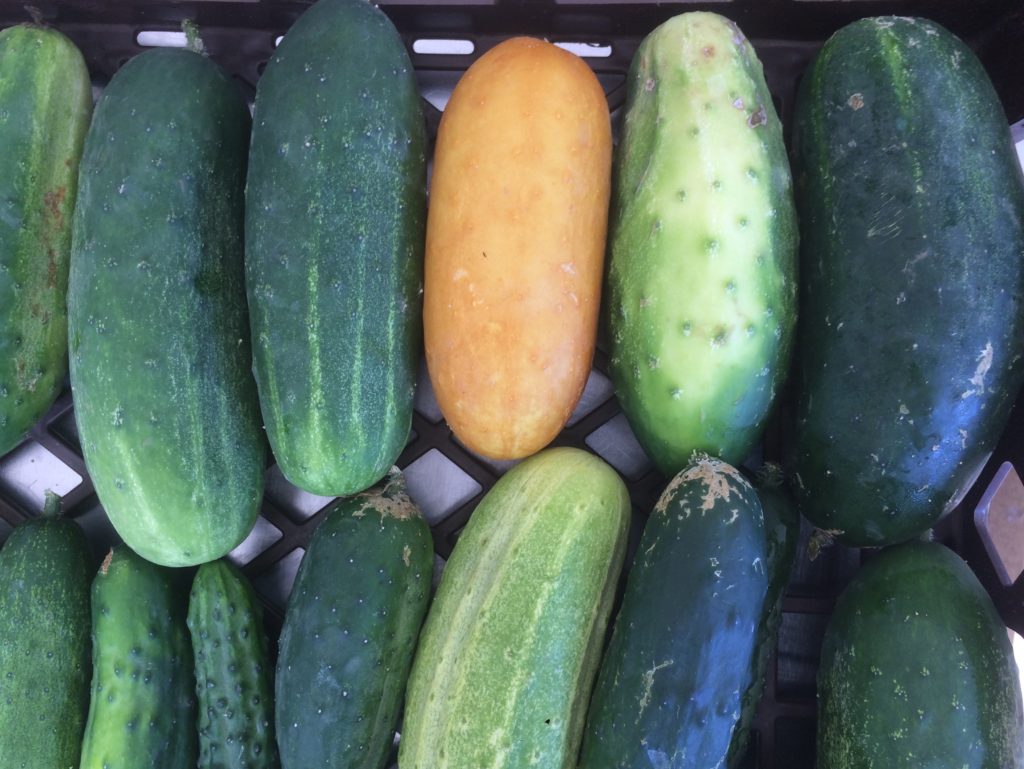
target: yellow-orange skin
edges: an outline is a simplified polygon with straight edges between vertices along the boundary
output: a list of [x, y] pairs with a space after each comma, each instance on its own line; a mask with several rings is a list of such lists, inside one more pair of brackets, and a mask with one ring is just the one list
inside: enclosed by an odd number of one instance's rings
[[461, 79], [446, 107], [438, 132], [428, 214], [424, 290], [424, 332], [428, 369], [439, 406], [457, 438], [474, 452], [496, 459], [514, 459], [531, 455], [548, 444], [560, 432], [580, 397], [592, 364], [600, 299], [610, 187], [612, 141], [607, 101], [595, 76], [583, 60], [544, 41], [516, 37], [499, 44], [474, 63]]

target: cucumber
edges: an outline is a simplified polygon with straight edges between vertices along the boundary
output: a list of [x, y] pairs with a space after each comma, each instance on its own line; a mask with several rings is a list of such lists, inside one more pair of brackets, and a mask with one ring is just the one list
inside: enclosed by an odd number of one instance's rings
[[192, 584], [187, 621], [194, 655], [195, 689], [198, 709], [199, 769], [275, 769], [279, 764], [273, 725], [273, 685], [267, 638], [263, 627], [262, 610], [256, 595], [245, 576], [226, 559], [200, 565]]
[[733, 749], [744, 714], [749, 720], [749, 692], [758, 686], [759, 648], [765, 640], [759, 631], [772, 607], [768, 602], [769, 549], [761, 502], [753, 488], [735, 468], [720, 460], [699, 454], [673, 479], [661, 495], [644, 529], [608, 648], [603, 659], [588, 717], [580, 764], [580, 769], [629, 769], [642, 766], [704, 769], [724, 766]]
[[935, 543], [914, 542], [885, 550], [869, 561], [856, 575], [838, 601], [826, 629], [818, 677], [818, 766], [827, 769], [954, 767], [958, 769], [1021, 769], [1024, 765], [1024, 716], [1019, 678], [1007, 632], [989, 597], [968, 566], [956, 554]]
[[88, 705], [90, 666], [89, 582], [92, 570], [91, 558], [85, 536], [76, 523], [55, 516], [60, 507], [51, 499], [43, 516], [18, 525], [0, 550], [0, 737], [0, 766], [15, 769], [52, 769], [78, 766], [82, 737]]
[[385, 14], [366, 0], [320, 0], [297, 20], [274, 53], [258, 83], [246, 195], [246, 279], [259, 398], [269, 441], [283, 474], [295, 485], [319, 495], [340, 496], [362, 491], [381, 479], [397, 459], [409, 436], [421, 337], [421, 301], [426, 195], [426, 130], [413, 69], [401, 38]]
[[803, 303], [791, 448], [793, 486], [803, 515], [847, 545], [866, 546], [904, 541], [926, 530], [961, 501], [991, 455], [1024, 379], [1024, 260], [1024, 184], [1002, 107], [982, 66], [969, 48], [942, 27], [922, 19], [882, 17], [861, 20], [841, 29], [825, 45], [803, 79], [795, 108], [794, 154], [803, 243]]
[[433, 545], [429, 527], [407, 495], [403, 475], [394, 467], [383, 486], [334, 503], [313, 535], [298, 572], [288, 604], [281, 635], [276, 682], [276, 722], [282, 769], [304, 769], [323, 766], [383, 769], [392, 747], [405, 685], [429, 597], [433, 566]]
[[91, 85], [84, 59], [73, 43], [60, 32], [32, 25], [19, 25], [0, 31], [0, 175], [0, 456], [11, 450], [50, 407], [61, 390], [67, 370], [67, 315], [65, 301], [71, 233], [71, 216], [76, 198], [78, 166], [93, 107]]
[[448, 561], [422, 633], [409, 682], [399, 758], [401, 769], [442, 769], [538, 767], [561, 769], [575, 767], [586, 709], [625, 552], [630, 510], [628, 493], [620, 477], [598, 457], [572, 447], [543, 450], [507, 472], [479, 503]]
[[456, 440], [470, 451], [497, 461], [520, 460], [544, 448], [558, 436], [574, 411], [592, 369], [598, 324], [606, 242], [613, 147], [608, 101], [600, 81], [586, 60], [541, 39], [513, 36], [488, 49], [461, 76], [445, 106], [433, 153], [424, 281], [424, 353], [434, 397]]
[[769, 462], [760, 469], [755, 487], [762, 507], [767, 547], [766, 559], [768, 587], [765, 599], [766, 610], [762, 613], [755, 641], [756, 655], [752, 685], [744, 694], [740, 720], [725, 763], [727, 767], [738, 767], [744, 757], [749, 738], [750, 728], [763, 695], [770, 662], [777, 646], [785, 593], [795, 565], [800, 531], [800, 519], [795, 502], [783, 482], [783, 469]]
[[92, 584], [93, 674], [90, 705], [83, 743], [80, 769], [195, 769], [197, 762], [196, 704], [194, 694], [193, 656], [186, 623], [187, 595], [177, 573], [146, 561], [121, 544], [109, 552]]
[[69, 294], [71, 381], [81, 445], [90, 476], [110, 520], [126, 544], [154, 563], [177, 566], [198, 564], [224, 555], [243, 540], [255, 522], [262, 490], [265, 451], [249, 349], [243, 267], [243, 192], [249, 120], [246, 104], [224, 72], [207, 58], [187, 50], [153, 49], [133, 58], [114, 75], [97, 107], [81, 166], [79, 201], [75, 212]]
[[796, 319], [797, 230], [790, 172], [781, 129], [756, 53], [735, 23], [711, 13], [695, 12], [675, 16], [648, 35], [637, 50], [628, 77], [627, 102], [612, 203], [607, 313], [611, 376], [617, 396], [640, 443], [662, 473], [670, 478], [684, 467], [694, 451], [706, 452], [734, 465], [744, 460], [759, 440], [777, 392], [786, 376]]

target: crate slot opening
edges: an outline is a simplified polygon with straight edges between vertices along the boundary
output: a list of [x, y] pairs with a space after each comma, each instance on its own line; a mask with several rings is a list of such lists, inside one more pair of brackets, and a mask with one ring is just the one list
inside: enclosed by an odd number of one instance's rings
[[413, 48], [414, 53], [428, 55], [471, 55], [475, 50], [475, 45], [472, 40], [458, 39], [421, 38], [414, 41]]
[[136, 40], [139, 46], [150, 47], [172, 47], [183, 48], [187, 46], [187, 38], [184, 32], [176, 31], [154, 30], [145, 30], [138, 33]]

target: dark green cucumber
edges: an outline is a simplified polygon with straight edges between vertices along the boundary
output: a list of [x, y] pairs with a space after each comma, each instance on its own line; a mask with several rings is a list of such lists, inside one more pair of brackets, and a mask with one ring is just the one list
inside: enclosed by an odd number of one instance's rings
[[703, 769], [724, 766], [756, 682], [761, 628], [768, 612], [768, 546], [761, 503], [755, 491], [737, 470], [721, 460], [696, 455], [689, 466], [675, 476], [661, 496], [645, 526], [590, 705], [579, 768], [584, 769], [633, 769], [640, 766]]
[[243, 190], [250, 121], [246, 104], [226, 74], [210, 60], [191, 51], [163, 49], [137, 55], [114, 75], [97, 107], [81, 166], [79, 201], [75, 212], [69, 294], [71, 380], [83, 453], [99, 498], [117, 531], [128, 545], [152, 562], [176, 566], [198, 564], [224, 555], [244, 539], [254, 524], [262, 491], [265, 446], [260, 427], [257, 393], [251, 373], [243, 266]]
[[382, 769], [391, 749], [409, 669], [428, 603], [433, 569], [433, 545], [429, 527], [407, 495], [403, 476], [394, 468], [383, 486], [337, 502], [318, 526], [301, 563], [289, 601], [280, 640], [276, 682], [276, 724], [283, 769], [331, 766], [353, 769]]
[[958, 769], [1021, 769], [1024, 765], [1024, 716], [1019, 678], [1007, 632], [987, 593], [965, 563], [951, 551], [935, 543], [913, 542], [883, 551], [861, 569], [838, 601], [826, 631], [818, 676], [818, 766], [823, 769], [954, 767]]
[[45, 516], [18, 525], [0, 552], [0, 766], [13, 769], [48, 769], [77, 767], [88, 705], [90, 666], [89, 582], [92, 569], [91, 558], [84, 534], [74, 522], [57, 518], [51, 501]]
[[401, 39], [386, 15], [367, 0], [321, 0], [303, 14], [285, 36], [261, 76], [257, 90], [246, 196], [246, 271], [256, 379], [268, 437], [283, 474], [303, 490], [337, 497], [362, 491], [383, 477], [408, 441], [421, 335], [422, 260], [425, 234], [426, 134], [414, 72]]
[[262, 619], [262, 609], [248, 579], [227, 561], [219, 560], [201, 565], [193, 581], [189, 602], [188, 623], [194, 653], [196, 694], [198, 707], [199, 769], [273, 769], [279, 765], [273, 725], [273, 683], [267, 641]]
[[0, 255], [0, 456], [14, 447], [49, 408], [60, 391], [67, 371], [67, 317], [65, 300], [71, 235], [71, 217], [76, 197], [79, 160], [92, 111], [92, 89], [84, 58], [72, 42], [58, 31], [31, 25], [20, 25], [0, 31]]
[[800, 531], [800, 518], [794, 501], [783, 483], [783, 470], [775, 465], [765, 464], [759, 474], [755, 488], [762, 507], [767, 548], [766, 559], [768, 586], [765, 602], [766, 608], [757, 627], [756, 656], [752, 686], [744, 693], [740, 724], [731, 745], [725, 767], [736, 767], [743, 758], [749, 738], [750, 727], [763, 694], [770, 661], [777, 645], [785, 590], [789, 582], [795, 564]]
[[186, 622], [187, 594], [176, 573], [148, 562], [121, 544], [109, 553], [94, 580], [92, 590], [93, 679], [88, 718], [82, 748], [81, 769], [195, 769], [197, 759], [196, 715], [192, 652]]
[[754, 48], [734, 22], [713, 13], [691, 11], [667, 20], [643, 40], [632, 62], [612, 207], [607, 303], [610, 338], [610, 374], [622, 406], [642, 446], [662, 472], [670, 477], [684, 467], [696, 449], [735, 464], [743, 461], [759, 441], [777, 393], [787, 374], [796, 320], [797, 229], [790, 171], [779, 120]]
[[979, 61], [965, 45], [940, 26], [922, 19], [884, 17], [860, 20], [840, 30], [826, 44], [801, 82], [794, 125], [794, 159], [802, 233], [802, 310], [793, 449], [794, 488], [803, 515], [848, 545], [876, 545], [909, 539], [930, 527], [964, 497], [993, 450], [1024, 379], [1024, 183], [1001, 105]]

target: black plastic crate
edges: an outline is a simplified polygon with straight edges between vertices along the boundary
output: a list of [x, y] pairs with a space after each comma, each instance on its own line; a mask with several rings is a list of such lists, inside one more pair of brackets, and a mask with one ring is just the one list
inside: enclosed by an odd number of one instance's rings
[[[432, 140], [445, 102], [462, 72], [479, 56], [510, 35], [531, 34], [568, 46], [587, 60], [605, 89], [615, 129], [625, 98], [625, 73], [641, 39], [665, 19], [688, 10], [712, 10], [737, 21], [757, 50], [788, 140], [793, 99], [799, 79], [817, 48], [838, 28], [865, 15], [923, 15], [945, 25], [977, 51], [1003, 101], [1009, 124], [1024, 119], [1024, 82], [1019, 43], [1024, 37], [1024, 5], [1017, 0], [731, 0], [718, 2], [628, 3], [593, 0], [412, 0], [380, 3], [404, 37], [417, 73]], [[145, 0], [111, 3], [100, 0], [48, 0], [27, 6], [0, 0], [0, 28], [37, 17], [71, 37], [85, 54], [97, 93], [122, 63], [143, 50], [151, 32], [179, 32], [183, 19], [197, 21], [208, 53], [231, 73], [250, 101], [259, 77], [279, 38], [310, 3], [275, 0]], [[869, 552], [834, 545], [812, 561], [805, 546], [811, 529], [805, 522], [797, 567], [786, 595], [778, 652], [772, 662], [744, 769], [813, 769], [815, 717], [814, 682], [822, 634], [835, 599]], [[53, 486], [64, 496], [66, 513], [83, 525], [97, 561], [117, 537], [94, 493], [78, 445], [70, 392], [66, 391], [25, 442], [0, 459], [0, 543], [15, 524], [40, 512], [44, 487]], [[478, 501], [510, 465], [478, 457], [456, 441], [442, 419], [422, 366], [411, 437], [397, 464], [407, 473], [410, 492], [431, 522], [437, 555], [437, 574]], [[260, 516], [252, 535], [230, 555], [252, 580], [267, 609], [268, 631], [274, 638], [279, 630], [285, 601], [306, 544], [330, 500], [304, 493], [287, 482], [272, 464]], [[634, 509], [633, 545], [647, 514], [665, 484], [637, 444], [614, 397], [600, 340], [594, 368], [579, 407], [554, 444], [585, 448], [604, 457], [627, 481]], [[935, 536], [966, 558], [991, 594], [1008, 626], [1024, 635], [1024, 578], [1011, 587], [1003, 586], [973, 523], [974, 509], [1004, 461], [1024, 468], [1024, 399], [1020, 397], [999, 446], [964, 503], [937, 527]], [[776, 456], [782, 419], [775, 420], [765, 440], [763, 455]]]

